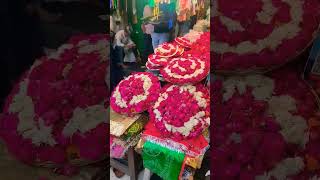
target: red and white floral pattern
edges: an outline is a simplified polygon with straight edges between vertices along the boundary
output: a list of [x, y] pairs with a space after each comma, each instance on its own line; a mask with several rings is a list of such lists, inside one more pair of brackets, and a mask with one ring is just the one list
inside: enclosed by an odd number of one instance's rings
[[215, 179], [225, 178], [234, 179], [299, 179], [298, 176], [305, 171], [304, 153], [300, 153], [308, 146], [309, 140], [309, 132], [307, 121], [317, 109], [317, 106], [312, 93], [309, 88], [300, 78], [298, 74], [289, 70], [282, 70], [271, 75], [272, 76], [251, 75], [243, 77], [230, 77], [224, 80], [218, 80], [214, 81], [211, 88], [214, 89], [211, 93], [215, 100], [212, 109], [213, 120], [214, 124], [213, 127], [212, 142], [214, 147], [212, 156], [214, 173], [212, 173]]
[[154, 54], [159, 56], [162, 57], [170, 57], [175, 56], [178, 51], [178, 45], [177, 45], [170, 43], [164, 43], [160, 45], [154, 50]]
[[145, 72], [136, 73], [129, 76], [118, 84], [111, 96], [110, 102], [111, 107], [115, 112], [123, 114], [131, 115], [135, 114], [140, 113], [148, 109], [157, 99], [159, 94], [160, 88], [160, 83], [158, 78], [151, 73]]
[[235, 2], [231, 0], [217, 0], [213, 2], [212, 16], [211, 21], [213, 24], [212, 35], [213, 33], [212, 50], [213, 56], [212, 61], [214, 68], [218, 70], [235, 70], [264, 69], [281, 65], [298, 55], [311, 41], [314, 37], [319, 25], [320, 15], [320, 2], [316, 0], [262, 0], [258, 1], [248, 0]]
[[184, 57], [174, 58], [169, 62], [167, 66], [160, 70], [161, 73], [166, 81], [177, 84], [197, 83], [204, 79], [209, 73], [210, 69], [209, 62], [205, 60], [198, 58], [190, 56], [186, 56], [188, 57]]
[[192, 44], [190, 40], [184, 37], [176, 37], [174, 41], [181, 46], [187, 48], [191, 48]]
[[73, 37], [67, 44], [62, 46], [54, 53], [37, 61], [15, 86], [8, 98], [5, 104], [4, 111], [4, 115], [1, 121], [1, 128], [0, 135], [6, 144], [9, 152], [14, 155], [17, 159], [29, 164], [44, 164], [48, 163], [57, 165], [60, 167], [69, 166], [71, 161], [80, 159], [89, 161], [94, 161], [101, 160], [106, 154], [107, 147], [104, 140], [107, 138], [106, 129], [108, 129], [106, 116], [107, 110], [104, 106], [108, 101], [108, 89], [104, 81], [106, 72], [108, 66], [109, 40], [106, 34], [98, 34], [100, 35], [82, 36]]
[[183, 55], [185, 51], [185, 50], [182, 46], [178, 46], [178, 50], [175, 56], [173, 57], [179, 57]]
[[167, 65], [167, 64], [169, 60], [168, 58], [161, 57], [157, 55], [153, 54], [151, 54], [148, 58], [148, 62], [150, 62], [150, 64], [156, 66], [161, 66], [159, 67], [163, 66]]
[[146, 68], [149, 70], [154, 71], [158, 71], [163, 67], [157, 66], [153, 64], [149, 61], [146, 62]]
[[179, 86], [175, 85], [168, 85], [163, 88], [161, 93], [158, 99], [153, 106], [149, 111], [151, 121], [154, 121], [156, 127], [162, 132], [165, 137], [170, 137], [174, 139], [179, 140], [195, 137], [201, 134], [203, 130], [209, 126], [210, 122], [210, 98], [208, 90], [206, 87], [200, 84], [194, 86], [192, 85]]
[[210, 47], [210, 32], [204, 32], [206, 33], [201, 33], [200, 37], [195, 41], [197, 42], [193, 43], [191, 49], [185, 53], [184, 52], [184, 56], [186, 56], [190, 55], [194, 57], [197, 57], [203, 60], [210, 62], [210, 48], [214, 48], [212, 47]]

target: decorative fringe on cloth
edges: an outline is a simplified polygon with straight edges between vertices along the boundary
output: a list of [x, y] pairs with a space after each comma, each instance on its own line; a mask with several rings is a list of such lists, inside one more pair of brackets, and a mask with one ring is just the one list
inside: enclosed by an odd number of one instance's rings
[[156, 144], [158, 144], [169, 149], [173, 151], [184, 153], [189, 156], [194, 157], [200, 156], [204, 155], [207, 150], [209, 149], [209, 145], [201, 149], [197, 149], [198, 151], [199, 152], [195, 152], [191, 150], [186, 146], [180, 143], [174, 141], [170, 139], [161, 139], [157, 137], [150, 135], [142, 135], [142, 139], [143, 138], [148, 141], [152, 142]]
[[180, 176], [183, 165], [184, 164], [185, 154], [180, 152], [171, 150], [156, 143], [154, 143], [150, 141], [146, 141], [144, 145], [142, 156], [143, 160], [143, 165], [150, 170], [158, 175], [165, 180], [173, 180], [180, 179], [179, 176]]
[[174, 140], [169, 138], [163, 137], [162, 133], [156, 128], [155, 127], [153, 123], [149, 121], [145, 127], [145, 131], [143, 133], [141, 137], [144, 141], [150, 141], [160, 145], [167, 148], [178, 152], [182, 152], [191, 157], [194, 157], [203, 156], [205, 153], [209, 148], [209, 144], [205, 137], [201, 134], [200, 136], [190, 139], [179, 141]]

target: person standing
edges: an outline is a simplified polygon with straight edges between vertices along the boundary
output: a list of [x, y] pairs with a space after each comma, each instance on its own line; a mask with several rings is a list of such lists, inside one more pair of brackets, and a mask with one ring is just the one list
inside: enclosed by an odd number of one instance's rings
[[[116, 51], [115, 46], [110, 46], [110, 52], [111, 64], [110, 71], [111, 77], [110, 75], [111, 86], [110, 90], [112, 91], [116, 86], [122, 79], [124, 76], [124, 68], [126, 68], [122, 61], [121, 62], [119, 57], [119, 53]], [[111, 44], [114, 44], [115, 36], [115, 34], [114, 33], [111, 37]]]
[[152, 40], [153, 49], [157, 48], [160, 45], [166, 42], [170, 41], [170, 35], [173, 30], [173, 28], [175, 20], [175, 7], [174, 3], [160, 3], [159, 5], [159, 9], [162, 14], [159, 18], [159, 22], [154, 24], [154, 32], [151, 34]]
[[161, 23], [154, 25], [154, 32], [151, 34], [152, 42], [153, 49], [155, 49], [160, 45], [164, 43], [169, 41], [170, 34], [169, 34], [170, 32], [167, 26], [167, 22], [161, 22]]
[[179, 28], [178, 32], [178, 36], [183, 36], [188, 33], [190, 28], [192, 25], [192, 21], [191, 17], [193, 13], [192, 14], [193, 2], [190, 0], [180, 0], [178, 1], [177, 10], [177, 15], [178, 13], [177, 19]]
[[[143, 64], [144, 63], [146, 63], [148, 56], [153, 53], [153, 50], [152, 39], [151, 35], [154, 31], [154, 25], [151, 24], [147, 22], [144, 22], [141, 26], [142, 32], [143, 30], [144, 40], [144, 49], [142, 55]], [[152, 8], [148, 5], [147, 5], [144, 7], [143, 18], [151, 17], [152, 15]]]

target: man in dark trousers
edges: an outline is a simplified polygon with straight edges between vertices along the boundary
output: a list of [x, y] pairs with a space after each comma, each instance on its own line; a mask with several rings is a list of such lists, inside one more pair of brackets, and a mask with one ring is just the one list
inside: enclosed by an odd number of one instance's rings
[[123, 79], [124, 75], [124, 68], [128, 68], [123, 64], [123, 51], [120, 51], [119, 48], [116, 48], [113, 46], [115, 38], [115, 33], [113, 32], [111, 32], [111, 44], [110, 48], [111, 64], [110, 70], [111, 76], [110, 75], [111, 86], [110, 90], [112, 91], [121, 80]]

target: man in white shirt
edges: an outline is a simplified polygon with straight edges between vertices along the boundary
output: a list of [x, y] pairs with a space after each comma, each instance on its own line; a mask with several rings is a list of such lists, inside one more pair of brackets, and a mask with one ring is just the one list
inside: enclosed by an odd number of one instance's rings
[[136, 45], [135, 44], [131, 39], [129, 35], [129, 31], [127, 27], [126, 29], [118, 31], [115, 36], [113, 46], [117, 54], [118, 62], [121, 62], [131, 70], [134, 71], [137, 67], [137, 59], [134, 52], [135, 50]]
[[133, 49], [136, 45], [135, 44], [131, 39], [129, 35], [129, 33], [127, 29], [123, 30], [121, 30], [117, 32], [115, 36], [114, 47], [115, 48], [117, 47], [122, 49], [123, 47], [124, 57], [123, 62], [136, 62], [136, 58], [134, 54]]

